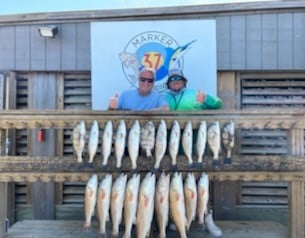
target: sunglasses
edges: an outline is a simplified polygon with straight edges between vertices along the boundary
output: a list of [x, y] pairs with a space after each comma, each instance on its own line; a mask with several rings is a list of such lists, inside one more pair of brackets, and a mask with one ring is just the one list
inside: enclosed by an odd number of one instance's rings
[[152, 83], [154, 82], [154, 79], [150, 78], [141, 77], [140, 80], [141, 82], [145, 82]]
[[178, 75], [173, 75], [175, 76], [171, 76], [169, 79], [170, 82], [174, 81], [185, 80], [182, 76]]

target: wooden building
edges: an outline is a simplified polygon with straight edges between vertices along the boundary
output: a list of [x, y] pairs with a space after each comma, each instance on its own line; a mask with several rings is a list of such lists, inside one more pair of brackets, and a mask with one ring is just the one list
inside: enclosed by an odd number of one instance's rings
[[[268, 110], [279, 115], [284, 115], [286, 111], [305, 111], [305, 1], [273, 1], [266, 2], [246, 3], [140, 9], [41, 13], [0, 16], [0, 107], [4, 110], [22, 111], [47, 110], [87, 111], [91, 109], [91, 74], [90, 23], [97, 21], [154, 20], [179, 19], [216, 19], [217, 61], [217, 87], [218, 95], [224, 102], [223, 112], [253, 110], [259, 115]], [[25, 219], [83, 219], [83, 206], [84, 182], [67, 181], [59, 183], [49, 182], [45, 183], [39, 182], [31, 183], [27, 181], [14, 183], [0, 182], [0, 220], [6, 217], [10, 219], [10, 223]], [[289, 187], [287, 181], [229, 181], [213, 181], [212, 203], [216, 220], [272, 220], [287, 225], [289, 211], [288, 207]], [[291, 130], [265, 127], [238, 130], [238, 144], [234, 153], [240, 156], [261, 156], [268, 159], [268, 156], [295, 156], [304, 157], [304, 129]], [[74, 156], [70, 138], [71, 130], [46, 130], [48, 142], [43, 145], [35, 143], [38, 128], [32, 129], [1, 130], [1, 153], [5, 156], [5, 144], [6, 138], [10, 139], [9, 155], [18, 157], [39, 156]], [[38, 33], [38, 27], [51, 24], [57, 26], [59, 30], [58, 37], [50, 39], [41, 38]], [[295, 226], [303, 226], [294, 237], [304, 234], [304, 211], [301, 211], [301, 220], [295, 216]], [[303, 188], [302, 198], [298, 201], [304, 204], [304, 181], [296, 185]]]

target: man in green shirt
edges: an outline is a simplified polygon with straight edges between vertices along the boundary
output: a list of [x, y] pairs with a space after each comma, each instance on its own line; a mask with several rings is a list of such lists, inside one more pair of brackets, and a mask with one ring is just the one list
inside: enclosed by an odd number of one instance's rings
[[[210, 95], [206, 94], [199, 90], [188, 89], [186, 88], [187, 80], [183, 75], [182, 70], [174, 69], [170, 71], [168, 77], [167, 86], [169, 90], [166, 95], [166, 99], [168, 103], [171, 110], [191, 110], [214, 109], [220, 109], [223, 104], [221, 99]], [[211, 236], [216, 237], [222, 236], [222, 230], [214, 223], [212, 215], [212, 210], [209, 210], [204, 216], [205, 226]], [[170, 229], [175, 230], [176, 228], [174, 224], [170, 222]]]
[[220, 109], [222, 106], [222, 101], [220, 98], [209, 95], [199, 90], [189, 89], [186, 88], [187, 80], [183, 75], [182, 71], [177, 69], [172, 69], [169, 73], [167, 84], [169, 90], [166, 95], [166, 99], [168, 103], [171, 110], [191, 110], [214, 109]]

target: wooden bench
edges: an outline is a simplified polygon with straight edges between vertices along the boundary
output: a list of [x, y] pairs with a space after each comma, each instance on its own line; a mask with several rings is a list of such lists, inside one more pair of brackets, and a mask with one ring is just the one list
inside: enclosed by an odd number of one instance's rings
[[[30, 129], [32, 134], [32, 154], [40, 154], [34, 149], [39, 147], [39, 143], [34, 143], [38, 129], [46, 129], [46, 143], [55, 143], [57, 152], [62, 152], [62, 138], [64, 129], [72, 130], [80, 120], [85, 120], [88, 128], [94, 120], [98, 120], [101, 130], [108, 120], [113, 120], [115, 129], [120, 119], [124, 119], [129, 129], [136, 118], [142, 124], [150, 119], [155, 125], [159, 124], [161, 118], [166, 121], [168, 129], [171, 127], [173, 120], [178, 120], [182, 128], [187, 121], [191, 121], [195, 130], [200, 121], [205, 120], [208, 124], [216, 120], [222, 125], [229, 121], [234, 121], [236, 129], [236, 137], [240, 129], [279, 129], [288, 131], [288, 155], [242, 155], [238, 153], [238, 146], [240, 138], [236, 138], [237, 140], [231, 165], [220, 164], [217, 168], [211, 164], [212, 158], [210, 152], [205, 158], [202, 168], [190, 168], [184, 155], [180, 155], [178, 159], [178, 171], [185, 172], [192, 171], [198, 174], [206, 170], [211, 181], [288, 181], [289, 216], [288, 221], [289, 237], [304, 237], [304, 190], [305, 172], [304, 143], [305, 115], [303, 110], [284, 111], [227, 111], [223, 110], [217, 111], [187, 112], [162, 112], [94, 111], [30, 111], [10, 110], [1, 112], [0, 125], [2, 140], [2, 146], [6, 135], [13, 136], [15, 129]], [[24, 156], [2, 155], [0, 159], [0, 189], [6, 192], [5, 199], [1, 199], [0, 204], [1, 220], [5, 220], [4, 211], [9, 203], [8, 192], [6, 182], [47, 182], [51, 181], [58, 182], [86, 182], [92, 173], [97, 173], [101, 178], [105, 172], [102, 168], [100, 159], [96, 158], [92, 167], [82, 167], [77, 164], [75, 156], [47, 155]], [[127, 173], [131, 172], [129, 159], [124, 159], [123, 165], [120, 170], [115, 169], [114, 160], [109, 159], [109, 165], [107, 171], [116, 174], [123, 171]], [[150, 170], [153, 165], [153, 161], [149, 161], [142, 156], [138, 160], [137, 172], [144, 173]], [[161, 170], [171, 172], [169, 155], [166, 155], [161, 164]]]

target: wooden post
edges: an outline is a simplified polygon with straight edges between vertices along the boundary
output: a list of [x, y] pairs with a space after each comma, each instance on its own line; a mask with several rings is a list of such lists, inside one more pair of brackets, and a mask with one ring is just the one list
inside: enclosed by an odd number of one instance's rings
[[[213, 214], [215, 219], [228, 220], [236, 219], [236, 205], [237, 201], [236, 197], [239, 190], [239, 182], [225, 181], [220, 182], [216, 180], [213, 184], [213, 206], [214, 210]], [[236, 109], [239, 104], [239, 96], [238, 98], [236, 83], [237, 83], [236, 78], [235, 72], [218, 72], [217, 78], [218, 92], [218, 96], [222, 99], [223, 103], [223, 109]]]
[[[29, 99], [28, 103], [30, 108], [37, 109], [56, 109], [56, 101], [54, 95], [56, 95], [56, 78], [54, 74], [46, 74], [42, 73], [40, 74], [33, 74], [29, 79], [29, 92], [28, 90]], [[33, 196], [32, 200], [33, 216], [34, 219], [55, 219], [55, 204], [56, 200], [55, 191], [55, 183], [53, 182], [44, 183], [40, 182], [33, 183], [32, 192]], [[30, 137], [29, 142], [31, 146], [29, 149], [34, 156], [45, 155], [50, 156], [54, 156], [55, 152], [55, 130], [51, 129], [43, 130], [44, 135], [42, 140], [39, 139], [40, 133], [40, 128], [31, 131], [32, 133]], [[55, 100], [50, 100], [53, 98]]]
[[241, 91], [238, 91], [236, 86], [237, 82], [235, 72], [218, 72], [217, 77], [217, 95], [222, 99], [223, 103], [223, 109], [238, 109], [240, 108], [239, 97], [240, 99], [239, 92]]
[[[297, 238], [304, 237], [304, 181], [291, 181], [288, 185], [288, 220], [289, 238]], [[289, 153], [293, 155], [304, 155], [304, 129], [289, 129], [289, 146], [290, 150]]]
[[291, 181], [293, 182], [289, 182], [288, 189], [288, 210], [289, 208], [288, 215], [288, 219], [289, 237], [292, 238], [304, 238], [304, 181]]
[[[5, 231], [7, 225], [12, 225], [15, 221], [15, 213], [14, 215], [15, 207], [15, 188], [14, 183], [10, 183], [0, 182], [0, 238]], [[0, 74], [0, 111], [6, 108], [10, 108], [8, 103], [12, 102], [9, 99], [9, 94], [13, 94], [15, 91], [15, 84], [11, 84], [9, 83], [15, 80], [7, 81], [4, 74]], [[6, 132], [5, 130], [0, 130], [0, 155], [4, 155], [8, 152], [13, 155], [16, 152], [10, 148], [10, 150], [6, 152], [6, 139], [9, 138], [11, 139], [10, 135], [11, 135], [10, 131]], [[11, 93], [10, 88], [12, 91]], [[15, 102], [15, 100], [12, 101]]]

